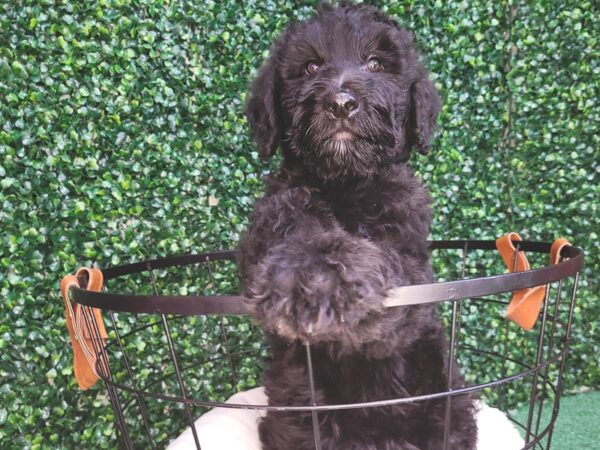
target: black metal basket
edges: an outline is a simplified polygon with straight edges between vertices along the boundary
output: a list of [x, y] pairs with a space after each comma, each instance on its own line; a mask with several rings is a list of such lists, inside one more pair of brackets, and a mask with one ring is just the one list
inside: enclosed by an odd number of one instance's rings
[[[69, 291], [70, 299], [78, 304], [101, 309], [111, 328], [108, 339], [102, 342], [94, 314], [84, 307], [84, 320], [95, 336], [96, 371], [105, 383], [109, 399], [115, 414], [120, 446], [124, 448], [161, 448], [186, 425], [192, 426], [196, 447], [201, 448], [193, 423], [196, 417], [213, 407], [312, 412], [315, 448], [319, 449], [318, 414], [324, 411], [376, 407], [445, 397], [448, 407], [453, 396], [481, 390], [487, 401], [505, 411], [519, 403], [529, 404], [527, 416], [519, 418], [509, 412], [508, 417], [523, 430], [526, 444], [523, 449], [550, 448], [554, 426], [558, 413], [565, 359], [569, 348], [578, 278], [583, 266], [583, 252], [572, 245], [563, 249], [560, 262], [556, 265], [536, 264], [540, 269], [499, 275], [503, 270], [496, 260], [494, 241], [431, 241], [432, 260], [443, 259], [446, 268], [441, 277], [454, 280], [397, 288], [404, 305], [435, 302], [440, 304], [442, 316], [448, 324], [450, 361], [457, 357], [461, 365], [476, 367], [478, 373], [467, 377], [469, 385], [419, 397], [384, 399], [366, 403], [326, 405], [314, 403], [306, 406], [233, 404], [223, 402], [233, 392], [253, 387], [259, 377], [260, 363], [247, 370], [249, 364], [264, 359], [268, 351], [262, 342], [259, 331], [246, 316], [242, 298], [236, 294], [234, 251], [224, 251], [151, 260], [102, 270], [106, 282], [104, 292], [93, 292], [73, 286]], [[534, 332], [525, 332], [507, 321], [499, 327], [497, 319], [513, 291], [547, 284], [543, 306]], [[533, 255], [548, 255], [551, 243], [516, 242], [517, 250]], [[307, 366], [314, 400], [310, 346], [306, 345]], [[159, 285], [171, 290], [179, 285], [178, 295], [160, 295]], [[201, 296], [194, 292], [203, 282], [206, 286]], [[187, 338], [192, 345], [182, 351], [181, 344]], [[118, 280], [125, 280], [123, 287], [115, 288]], [[519, 354], [514, 353], [515, 341], [519, 344]], [[446, 427], [451, 419], [447, 406]]]

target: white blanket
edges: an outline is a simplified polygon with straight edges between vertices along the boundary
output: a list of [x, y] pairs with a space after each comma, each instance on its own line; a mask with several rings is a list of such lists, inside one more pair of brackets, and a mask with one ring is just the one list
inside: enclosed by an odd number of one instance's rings
[[[245, 410], [221, 407], [212, 409], [195, 421], [195, 427], [203, 450], [261, 450], [257, 427], [258, 421], [266, 412], [259, 410]], [[477, 408], [478, 441], [477, 450], [521, 450], [525, 443], [512, 423], [500, 410], [487, 406], [482, 402], [478, 402]], [[267, 405], [267, 399], [262, 387], [235, 394], [226, 403]], [[177, 439], [170, 443], [167, 450], [192, 450], [196, 448], [191, 428], [189, 426]]]

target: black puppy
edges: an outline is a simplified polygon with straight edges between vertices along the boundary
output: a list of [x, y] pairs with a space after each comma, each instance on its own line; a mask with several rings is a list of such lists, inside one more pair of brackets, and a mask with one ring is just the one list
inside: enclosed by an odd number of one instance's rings
[[[422, 65], [410, 34], [385, 15], [368, 6], [356, 5], [333, 8], [323, 6], [311, 20], [289, 26], [277, 41], [252, 86], [246, 113], [262, 157], [269, 158], [279, 146], [284, 154], [279, 171], [267, 179], [267, 194], [256, 203], [250, 226], [241, 243], [240, 266], [244, 293], [253, 315], [270, 337], [273, 356], [263, 377], [270, 405], [310, 405], [310, 394], [304, 343], [311, 342], [318, 404], [367, 402], [446, 391], [448, 362], [443, 328], [432, 305], [384, 308], [385, 291], [395, 286], [432, 282], [427, 242], [431, 218], [428, 194], [406, 164], [411, 149], [427, 153], [439, 108], [439, 98]], [[441, 450], [446, 399], [319, 414], [321, 441], [324, 449], [388, 450]], [[271, 412], [260, 423], [260, 436], [264, 449], [297, 450], [314, 448], [311, 413]], [[449, 449], [466, 450], [475, 449], [476, 433], [472, 399], [461, 395], [452, 401]], [[463, 381], [457, 373], [453, 375], [452, 387], [462, 386]]]

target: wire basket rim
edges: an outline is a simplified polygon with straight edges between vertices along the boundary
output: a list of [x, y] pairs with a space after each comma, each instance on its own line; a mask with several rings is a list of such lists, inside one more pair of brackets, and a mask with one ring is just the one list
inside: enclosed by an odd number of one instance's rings
[[[561, 254], [565, 259], [557, 264], [527, 271], [464, 279], [398, 287], [394, 288], [394, 300], [386, 302], [388, 307], [403, 306], [461, 300], [469, 298], [480, 297], [509, 292], [558, 281], [575, 275], [582, 270], [584, 263], [583, 251], [579, 247], [567, 246]], [[124, 294], [105, 292], [94, 292], [72, 286], [70, 290], [72, 300], [82, 305], [119, 312], [158, 314], [209, 315], [220, 314], [248, 314], [242, 295], [208, 295], [204, 296], [186, 295], [175, 296]], [[105, 280], [115, 279], [121, 276], [160, 269], [224, 260], [235, 261], [238, 252], [231, 250], [166, 257], [102, 269]], [[437, 240], [429, 241], [431, 250], [450, 249], [462, 250], [466, 252], [473, 250], [495, 250], [495, 240]], [[551, 243], [532, 241], [514, 241], [520, 250], [537, 253], [549, 253]]]

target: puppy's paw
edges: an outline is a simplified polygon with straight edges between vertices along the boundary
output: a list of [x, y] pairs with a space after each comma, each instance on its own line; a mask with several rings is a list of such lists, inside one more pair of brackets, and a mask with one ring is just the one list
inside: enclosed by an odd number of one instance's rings
[[264, 260], [256, 268], [246, 290], [246, 296], [253, 315], [265, 329], [286, 338], [314, 341], [339, 340], [343, 334], [353, 333], [366, 322], [384, 312], [383, 298], [388, 287], [387, 267], [383, 253], [377, 246], [367, 240], [351, 236], [340, 230], [334, 230], [312, 237], [294, 237], [271, 249]]

